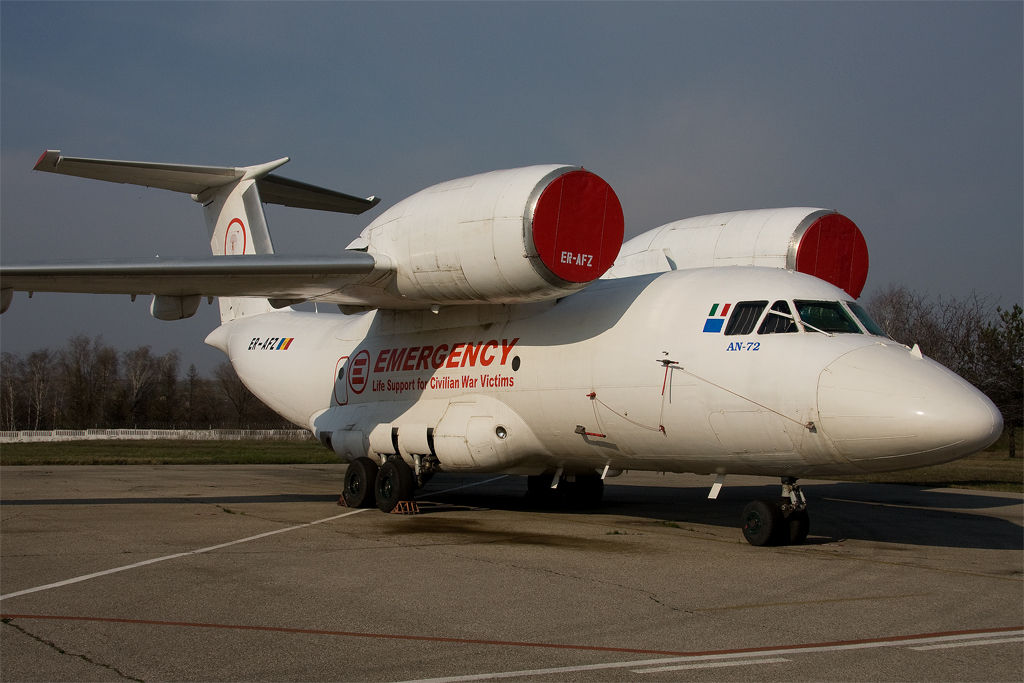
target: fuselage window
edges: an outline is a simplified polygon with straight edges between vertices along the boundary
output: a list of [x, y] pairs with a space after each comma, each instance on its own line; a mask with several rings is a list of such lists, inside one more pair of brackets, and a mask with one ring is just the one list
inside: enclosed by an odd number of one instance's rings
[[759, 318], [764, 310], [768, 306], [768, 301], [749, 301], [737, 303], [734, 308], [725, 330], [725, 335], [746, 335], [751, 333], [754, 329]]
[[881, 336], [887, 336], [883, 329], [874, 321], [863, 307], [853, 301], [847, 301], [847, 305], [868, 332], [869, 334]]
[[795, 300], [795, 305], [801, 321], [811, 330], [826, 333], [847, 333], [858, 334], [863, 333], [839, 301], [819, 301]]
[[787, 333], [793, 333], [798, 331], [788, 302], [784, 300], [779, 300], [774, 303], [768, 312], [758, 331], [759, 334]]

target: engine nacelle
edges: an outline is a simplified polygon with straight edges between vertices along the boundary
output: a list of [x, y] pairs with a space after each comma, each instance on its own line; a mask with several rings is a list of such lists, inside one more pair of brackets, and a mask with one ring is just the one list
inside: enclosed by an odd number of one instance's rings
[[386, 256], [397, 268], [394, 290], [403, 298], [436, 303], [517, 303], [555, 298], [577, 291], [603, 274], [613, 263], [622, 244], [624, 226], [622, 208], [612, 188], [599, 176], [576, 166], [546, 165], [496, 171], [445, 182], [425, 189], [403, 200], [372, 222], [349, 248], [366, 248], [370, 254]]
[[201, 295], [176, 296], [168, 295], [154, 295], [150, 308], [150, 312], [153, 317], [160, 320], [171, 321], [189, 318], [195, 314], [201, 301]]
[[621, 277], [677, 269], [737, 265], [784, 268], [813, 275], [845, 290], [855, 298], [859, 296], [865, 284], [868, 270], [868, 253], [865, 240], [860, 230], [849, 218], [832, 210], [798, 207], [743, 211], [694, 217], [670, 223], [641, 234], [623, 245], [619, 259], [609, 272], [608, 277]]

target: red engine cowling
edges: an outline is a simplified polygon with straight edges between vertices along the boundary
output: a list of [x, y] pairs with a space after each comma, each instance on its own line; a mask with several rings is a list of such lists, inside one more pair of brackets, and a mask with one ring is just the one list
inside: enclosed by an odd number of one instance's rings
[[534, 166], [486, 173], [441, 183], [406, 198], [381, 215], [362, 232], [359, 242], [370, 254], [386, 256], [396, 267], [395, 293], [410, 302], [451, 303], [515, 303], [555, 298], [576, 291], [605, 273], [615, 260], [622, 243], [624, 224], [621, 206], [612, 188], [596, 174], [574, 166]]

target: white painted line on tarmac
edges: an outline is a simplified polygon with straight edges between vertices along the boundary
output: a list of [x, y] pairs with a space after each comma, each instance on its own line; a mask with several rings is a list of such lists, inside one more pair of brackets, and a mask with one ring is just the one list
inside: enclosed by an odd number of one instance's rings
[[[0, 601], [10, 598], [65, 586], [161, 562], [205, 553], [283, 533], [297, 530], [332, 521], [367, 511], [373, 508], [360, 508], [337, 515], [294, 526], [279, 529], [207, 547], [155, 558], [131, 564], [113, 568], [48, 584], [0, 595]], [[490, 479], [472, 483], [440, 491], [432, 495], [437, 495], [484, 484], [500, 479], [509, 475], [504, 475]]]
[[780, 657], [778, 658], [767, 658], [747, 660], [723, 661], [716, 661], [641, 669], [634, 669], [632, 673], [649, 673], [666, 672], [697, 669], [743, 666], [759, 664], [782, 663], [792, 661], [792, 660]]
[[52, 583], [6, 594], [0, 596], [1, 600], [69, 585], [108, 575], [178, 558], [201, 554], [283, 533], [305, 528], [367, 511], [370, 508], [361, 508], [326, 518], [302, 524], [270, 531], [240, 539], [198, 549], [155, 558], [139, 562]]
[[[736, 653], [663, 657], [655, 659], [621, 661], [540, 669], [497, 672], [425, 679], [418, 679], [403, 683], [461, 683], [461, 682], [532, 676], [545, 676], [555, 674], [639, 667], [687, 662], [701, 662], [694, 666], [713, 665], [724, 659], [735, 660], [746, 657], [761, 656], [762, 652]], [[742, 661], [730, 661], [727, 665], [739, 665], [754, 662]], [[655, 670], [669, 670], [667, 668]]]
[[994, 639], [976, 640], [961, 642], [955, 642], [908, 648], [917, 651], [923, 651], [961, 647], [983, 645], [988, 645], [1015, 642], [1024, 642], [1024, 636], [1018, 637]]
[[[984, 640], [994, 640], [992, 636], [1024, 636], [1024, 630], [996, 630], [936, 636], [913, 636], [830, 644], [782, 646], [757, 650], [725, 651], [712, 654], [700, 654], [642, 660], [622, 661], [541, 669], [494, 672], [408, 681], [404, 683], [461, 683], [467, 681], [475, 681], [534, 676], [549, 676], [557, 674], [613, 669], [630, 668], [640, 673], [671, 670], [666, 665], [682, 664], [685, 668], [691, 663], [710, 663], [727, 662], [731, 665], [739, 665], [748, 663], [745, 658], [778, 656], [818, 652], [830, 652], [887, 647], [906, 647], [919, 650], [911, 645], [922, 643], [944, 645], [955, 643], [972, 644]], [[641, 670], [655, 665], [658, 669]]]

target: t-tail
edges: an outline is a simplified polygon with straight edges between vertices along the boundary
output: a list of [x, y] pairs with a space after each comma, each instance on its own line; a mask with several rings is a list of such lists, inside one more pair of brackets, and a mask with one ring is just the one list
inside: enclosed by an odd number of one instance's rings
[[[358, 214], [376, 205], [379, 200], [375, 197], [361, 198], [277, 176], [270, 173], [290, 160], [286, 157], [260, 165], [244, 167], [222, 167], [68, 157], [56, 150], [47, 150], [35, 164], [36, 170], [121, 183], [133, 184], [186, 193], [203, 206], [212, 255], [217, 256], [249, 256], [274, 254], [274, 249], [262, 205], [266, 202], [295, 207]], [[219, 301], [222, 322], [252, 315], [266, 313], [287, 305], [292, 301], [242, 296], [220, 296]], [[157, 318], [171, 320], [188, 317], [195, 313], [202, 297], [198, 295], [155, 294], [150, 312]]]
[[[257, 180], [288, 161], [287, 157], [263, 165], [234, 169], [245, 173], [239, 179], [192, 194], [193, 199], [202, 204], [213, 255], [234, 255], [273, 254], [274, 249], [260, 198]], [[276, 309], [268, 299], [247, 297], [221, 297], [219, 301], [221, 321], [225, 322], [246, 316], [270, 312]]]

